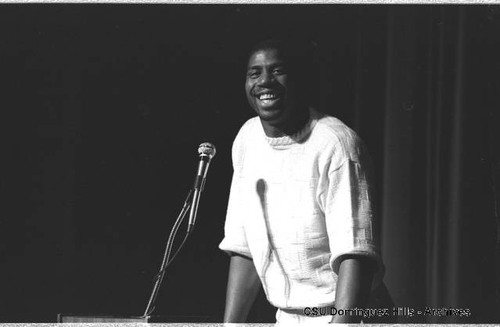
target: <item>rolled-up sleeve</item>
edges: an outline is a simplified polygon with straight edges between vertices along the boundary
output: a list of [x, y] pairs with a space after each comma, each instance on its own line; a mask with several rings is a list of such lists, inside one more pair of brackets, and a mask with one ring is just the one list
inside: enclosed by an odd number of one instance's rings
[[243, 255], [251, 258], [251, 254], [247, 242], [242, 216], [237, 210], [242, 207], [237, 203], [241, 200], [237, 198], [242, 194], [238, 190], [238, 178], [235, 174], [232, 181], [225, 224], [224, 229], [224, 237], [219, 246], [219, 248], [229, 254], [235, 253]]
[[228, 202], [224, 231], [224, 237], [222, 241], [219, 245], [219, 248], [229, 254], [236, 253], [252, 258], [247, 241], [242, 212], [245, 199], [244, 192], [242, 192], [242, 181], [241, 174], [242, 164], [244, 160], [245, 153], [245, 148], [241, 146], [241, 130], [233, 144], [232, 150], [233, 174]]
[[375, 275], [374, 284], [378, 284], [384, 270], [380, 255], [378, 237], [375, 228], [375, 219], [373, 205], [372, 187], [369, 177], [371, 168], [349, 158], [347, 158], [328, 171], [329, 182], [325, 194], [325, 217], [331, 255], [330, 264], [334, 272], [338, 273], [341, 258], [346, 255], [359, 255], [372, 258], [377, 265], [377, 271]]

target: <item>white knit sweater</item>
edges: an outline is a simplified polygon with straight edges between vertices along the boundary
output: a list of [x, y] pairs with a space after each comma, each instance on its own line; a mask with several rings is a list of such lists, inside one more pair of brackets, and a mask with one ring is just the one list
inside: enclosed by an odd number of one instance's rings
[[373, 213], [370, 181], [371, 163], [363, 143], [355, 133], [339, 120], [310, 109], [310, 119], [304, 128], [295, 135], [271, 139], [265, 135], [258, 116], [250, 119], [243, 125], [234, 142], [232, 151], [234, 171], [225, 224], [225, 236], [219, 247], [223, 250], [241, 254], [252, 258], [270, 303], [281, 309], [298, 309], [306, 307], [330, 305], [334, 302], [339, 258], [346, 254], [359, 254], [373, 257], [382, 268], [377, 241], [372, 226]]

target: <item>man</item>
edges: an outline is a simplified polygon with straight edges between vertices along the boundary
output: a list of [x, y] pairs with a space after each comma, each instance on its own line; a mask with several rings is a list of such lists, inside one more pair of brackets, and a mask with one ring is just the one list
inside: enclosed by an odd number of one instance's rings
[[324, 322], [358, 322], [363, 316], [338, 310], [364, 308], [376, 274], [382, 267], [372, 223], [373, 218], [369, 156], [358, 136], [340, 121], [308, 107], [307, 87], [311, 81], [308, 77], [309, 65], [300, 48], [282, 41], [268, 40], [257, 45], [251, 52], [248, 62], [245, 90], [249, 104], [258, 115], [243, 125], [233, 144], [233, 160], [234, 172], [225, 225], [225, 237], [219, 247], [231, 255], [224, 322], [244, 322], [261, 284], [270, 303], [278, 308], [276, 316], [278, 323]]

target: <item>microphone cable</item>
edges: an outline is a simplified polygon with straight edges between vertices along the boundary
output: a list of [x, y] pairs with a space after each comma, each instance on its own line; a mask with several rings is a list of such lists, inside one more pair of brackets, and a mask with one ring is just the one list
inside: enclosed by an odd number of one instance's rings
[[182, 248], [187, 240], [191, 232], [186, 232], [184, 238], [174, 254], [172, 258], [170, 258], [173, 246], [174, 241], [179, 228], [185, 218], [187, 213], [190, 209], [191, 205], [190, 201], [193, 193], [193, 189], [190, 189], [183, 206], [175, 222], [168, 239], [160, 269], [153, 279], [154, 283], [154, 287], [147, 306], [142, 318], [146, 318], [151, 315], [155, 308], [154, 304], [156, 301], [161, 284], [166, 273], [166, 269], [168, 268]]

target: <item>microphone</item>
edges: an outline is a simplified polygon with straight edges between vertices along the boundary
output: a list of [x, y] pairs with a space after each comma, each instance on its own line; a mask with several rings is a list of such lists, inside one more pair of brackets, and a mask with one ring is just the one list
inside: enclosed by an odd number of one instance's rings
[[210, 143], [206, 142], [199, 145], [198, 151], [200, 159], [198, 167], [197, 174], [195, 178], [193, 189], [193, 195], [190, 212], [188, 223], [188, 227], [187, 232], [190, 233], [193, 229], [195, 224], [198, 207], [201, 195], [205, 184], [208, 168], [210, 164], [211, 159], [215, 156], [216, 152], [215, 146]]

